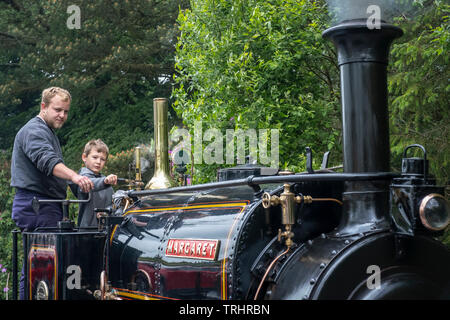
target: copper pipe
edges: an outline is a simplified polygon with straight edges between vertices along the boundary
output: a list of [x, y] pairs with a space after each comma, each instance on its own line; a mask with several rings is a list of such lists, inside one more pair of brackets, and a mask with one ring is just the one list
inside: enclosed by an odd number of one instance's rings
[[272, 268], [275, 263], [284, 255], [290, 250], [290, 247], [288, 247], [288, 248], [274, 259], [269, 266], [264, 275], [259, 285], [254, 297], [254, 300], [257, 300], [257, 298], [264, 282], [268, 274]]
[[339, 205], [343, 205], [343, 202], [337, 199], [331, 198], [312, 198], [313, 203], [315, 201], [330, 201], [338, 203]]
[[[288, 248], [274, 259], [269, 266], [264, 275], [259, 285], [254, 297], [254, 300], [257, 300], [257, 298], [264, 282], [267, 276], [274, 265], [278, 260], [290, 250], [291, 246], [288, 246]], [[340, 200], [332, 198], [311, 198], [310, 196], [306, 196], [310, 199], [307, 200], [314, 202], [315, 201], [330, 201], [335, 202], [341, 205], [343, 205], [343, 204]], [[302, 196], [302, 201], [304, 201], [304, 199]]]

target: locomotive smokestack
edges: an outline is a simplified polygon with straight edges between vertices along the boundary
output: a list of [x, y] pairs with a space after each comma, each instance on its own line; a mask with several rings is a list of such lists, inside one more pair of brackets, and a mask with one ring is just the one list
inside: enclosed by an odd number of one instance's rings
[[160, 189], [172, 187], [174, 184], [170, 176], [169, 169], [168, 142], [168, 100], [165, 98], [156, 98], [153, 100], [154, 114], [154, 124], [155, 146], [155, 167], [154, 174], [152, 178], [145, 187], [145, 189]]
[[[390, 171], [390, 155], [387, 92], [387, 71], [389, 48], [393, 40], [402, 35], [402, 29], [379, 20], [379, 28], [369, 29], [366, 19], [356, 19], [343, 22], [324, 31], [323, 37], [330, 39], [336, 45], [340, 70], [341, 86], [341, 96], [343, 124], [343, 161], [345, 173], [384, 172]], [[345, 186], [343, 219], [339, 228], [340, 232], [346, 234], [364, 232], [367, 228], [372, 229], [385, 226], [389, 224], [387, 217], [389, 210], [389, 190], [387, 181], [375, 183], [376, 182], [347, 182]]]

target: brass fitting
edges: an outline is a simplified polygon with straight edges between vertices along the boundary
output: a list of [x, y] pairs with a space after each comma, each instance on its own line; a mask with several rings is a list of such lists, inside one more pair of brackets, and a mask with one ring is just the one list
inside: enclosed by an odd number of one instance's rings
[[[272, 206], [281, 205], [282, 213], [282, 223], [285, 229], [286, 230], [282, 232], [280, 228], [278, 234], [278, 240], [281, 242], [282, 237], [286, 239], [285, 244], [289, 249], [293, 243], [292, 238], [294, 237], [294, 233], [292, 231], [292, 227], [295, 223], [295, 203], [299, 204], [303, 202], [306, 203], [311, 203], [313, 199], [311, 196], [295, 196], [290, 190], [291, 185], [288, 183], [284, 183], [284, 188], [283, 193], [281, 193], [279, 197], [275, 195], [270, 195], [269, 193], [265, 192], [262, 197], [262, 205], [266, 210]], [[288, 175], [293, 174], [293, 172], [287, 171], [283, 171], [278, 174], [283, 175]]]
[[286, 239], [285, 243], [288, 248], [290, 248], [291, 247], [293, 243], [292, 239], [294, 235], [294, 233], [290, 230], [292, 229], [292, 225], [285, 225], [285, 230], [283, 233], [281, 229], [278, 230], [278, 241], [281, 242], [283, 237], [284, 238]]
[[[294, 212], [295, 203], [299, 204], [303, 203], [308, 204], [312, 203], [314, 201], [328, 201], [337, 203], [342, 206], [344, 204], [340, 200], [332, 198], [311, 198], [313, 197], [308, 195], [304, 196], [295, 196], [290, 190], [291, 184], [285, 183], [283, 193], [281, 193], [279, 197], [275, 195], [271, 195], [267, 192], [264, 193], [262, 197], [262, 204], [266, 211], [272, 206], [281, 205], [282, 211], [282, 223], [285, 228], [285, 232], [279, 229], [278, 234], [278, 240], [281, 242], [282, 237], [286, 239], [286, 245], [289, 249], [293, 243], [292, 239], [294, 235], [292, 231], [292, 226], [295, 222], [295, 210]], [[281, 175], [291, 174], [293, 173], [287, 172], [280, 172]]]
[[285, 183], [283, 193], [281, 193], [280, 197], [273, 195], [272, 196], [266, 192], [263, 194], [262, 201], [263, 207], [267, 209], [272, 206], [281, 205], [282, 213], [282, 221], [281, 221], [285, 228], [283, 233], [280, 228], [278, 235], [278, 240], [281, 241], [281, 238], [285, 238], [287, 248], [291, 247], [293, 243], [292, 239], [294, 235], [292, 231], [292, 226], [295, 222], [295, 210], [294, 212], [295, 203], [299, 203], [302, 201], [302, 197], [295, 197], [295, 194], [290, 191], [291, 184]]
[[141, 190], [141, 185], [143, 186], [141, 170], [141, 164], [140, 166], [141, 161], [141, 157], [140, 153], [141, 149], [140, 147], [136, 147], [135, 152], [135, 163], [136, 161], [135, 168], [135, 176], [136, 190]]
[[111, 285], [107, 280], [106, 272], [104, 271], [103, 270], [100, 276], [100, 289], [94, 291], [93, 295], [96, 299], [101, 300], [122, 300], [122, 299], [118, 297], [117, 292], [115, 289], [113, 289]]

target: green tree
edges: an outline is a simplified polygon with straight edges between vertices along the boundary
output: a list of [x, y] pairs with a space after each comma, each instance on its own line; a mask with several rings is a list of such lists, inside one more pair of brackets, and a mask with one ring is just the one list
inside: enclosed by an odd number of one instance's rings
[[448, 53], [450, 48], [450, 26], [449, 21], [450, 5], [442, 1], [419, 1], [414, 10], [403, 12], [397, 20], [400, 26], [404, 31], [404, 36], [395, 42], [392, 49], [391, 68], [389, 76], [389, 88], [391, 96], [390, 108], [391, 116], [391, 141], [393, 158], [398, 170], [403, 148], [412, 143], [420, 143], [426, 147], [431, 166], [430, 171], [437, 176], [439, 182], [445, 184], [450, 182], [450, 110], [449, 106], [450, 96], [450, 71], [449, 66], [450, 58]]
[[[339, 159], [340, 115], [338, 88], [338, 74], [331, 44], [322, 39], [321, 34], [328, 20], [324, 1], [305, 1], [283, 0], [268, 1], [246, 0], [197, 0], [191, 2], [191, 8], [179, 14], [180, 34], [176, 54], [176, 88], [173, 92], [174, 107], [185, 124], [192, 131], [195, 121], [202, 121], [204, 128], [212, 127], [222, 130], [228, 128], [232, 129], [263, 128], [280, 130], [280, 166], [298, 171], [304, 169], [304, 151], [306, 146], [311, 146], [316, 155], [332, 149], [335, 159]], [[197, 166], [197, 182], [210, 179], [215, 175], [210, 166]]]
[[[204, 127], [229, 128], [280, 128], [280, 166], [296, 170], [303, 169], [304, 158], [302, 154], [305, 146], [309, 145], [319, 154], [331, 148], [335, 165], [340, 158], [340, 131], [339, 82], [334, 49], [321, 38], [321, 33], [327, 26], [329, 18], [323, 1], [265, 1], [239, 0], [231, 1], [209, 0], [191, 1], [191, 8], [180, 13], [178, 20], [181, 32], [176, 53], [176, 88], [173, 92], [177, 112], [191, 131], [195, 121], [202, 120]], [[442, 1], [416, 1], [412, 4], [399, 0], [394, 2], [395, 6], [387, 11], [406, 34], [393, 43], [389, 76], [392, 165], [393, 169], [399, 171], [402, 151], [410, 143], [421, 143], [427, 147], [432, 172], [437, 176], [440, 183], [448, 183], [450, 175], [450, 162], [449, 83], [448, 55], [449, 43], [449, 5]], [[201, 176], [212, 178], [214, 172], [204, 166], [196, 166]]]
[[[82, 146], [91, 138], [101, 138], [109, 145], [112, 152], [118, 152], [140, 143], [149, 141], [153, 130], [152, 119], [152, 97], [170, 95], [174, 52], [177, 30], [175, 22], [179, 9], [188, 5], [186, 0], [176, 0], [76, 1], [30, 1], [0, 1], [0, 67], [3, 71], [0, 76], [0, 114], [0, 125], [3, 129], [0, 134], [0, 149], [6, 149], [11, 146], [16, 132], [25, 122], [38, 112], [40, 94], [43, 88], [54, 85], [66, 88], [72, 93], [73, 101], [68, 121], [59, 134], [66, 160], [69, 165], [79, 165]], [[76, 12], [68, 10], [70, 5], [78, 5], [80, 29], [72, 28]]]
[[[14, 192], [9, 186], [10, 178], [10, 165], [9, 156], [4, 152], [0, 151], [0, 236], [0, 300], [6, 299], [6, 297], [11, 297], [10, 291], [12, 287], [12, 231], [15, 227], [15, 223], [11, 220], [11, 211]], [[18, 243], [20, 247], [21, 241], [19, 238]], [[21, 255], [21, 251], [19, 248], [19, 255]]]

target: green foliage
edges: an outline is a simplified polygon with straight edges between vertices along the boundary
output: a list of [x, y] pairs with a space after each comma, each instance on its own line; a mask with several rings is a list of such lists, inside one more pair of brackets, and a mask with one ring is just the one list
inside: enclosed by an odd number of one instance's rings
[[[173, 91], [175, 109], [192, 134], [194, 123], [201, 120], [204, 128], [212, 127], [220, 129], [272, 128], [280, 129], [280, 167], [302, 172], [304, 168], [304, 146], [311, 146], [316, 154], [332, 149], [332, 165], [340, 163], [341, 149], [339, 98], [339, 81], [333, 49], [320, 37], [328, 19], [323, 1], [192, 0], [190, 9], [179, 14], [180, 34], [176, 52], [176, 87]], [[409, 1], [397, 0], [396, 5], [396, 22], [406, 33], [393, 43], [388, 80], [389, 87], [392, 169], [399, 172], [403, 148], [410, 144], [419, 142], [427, 148], [432, 172], [442, 185], [450, 182], [450, 154], [449, 61], [449, 5], [442, 1], [416, 1], [411, 5]], [[214, 179], [218, 165], [196, 164], [194, 170], [195, 183], [206, 182]], [[450, 231], [442, 239], [450, 245]]]
[[107, 164], [102, 172], [106, 175], [111, 174], [115, 174], [119, 177], [130, 178], [134, 178], [130, 172], [135, 173], [129, 165], [133, 164], [134, 154], [134, 149], [130, 149], [132, 150], [127, 150], [114, 154], [109, 155]]
[[65, 158], [65, 162], [75, 170], [78, 170], [81, 165], [81, 156], [85, 143], [91, 139], [101, 138], [108, 146], [111, 154], [117, 153], [139, 144], [150, 142], [153, 134], [153, 111], [152, 100], [150, 97], [146, 100], [142, 100], [137, 105], [124, 105], [113, 108], [99, 108], [91, 114], [78, 114], [76, 110], [72, 109], [75, 113], [69, 115], [70, 118], [65, 126], [58, 132], [63, 148], [63, 153]]
[[[187, 0], [171, 0], [83, 1], [25, 0], [25, 1], [0, 1], [0, 101], [0, 127], [0, 149], [7, 149], [11, 147], [15, 135], [22, 125], [38, 112], [41, 92], [44, 88], [54, 85], [64, 87], [71, 92], [73, 99], [68, 121], [58, 134], [62, 145], [67, 164], [77, 170], [83, 146], [89, 139], [101, 138], [108, 144], [112, 152], [118, 152], [140, 143], [148, 142], [153, 133], [152, 116], [152, 98], [157, 97], [168, 97], [170, 93], [177, 28], [175, 22], [179, 9], [187, 5]], [[66, 26], [71, 15], [66, 9], [73, 4], [78, 5], [81, 13], [80, 29], [71, 29]]]
[[[9, 296], [10, 298], [10, 290], [12, 287], [12, 232], [16, 227], [14, 222], [11, 218], [11, 211], [14, 195], [14, 191], [9, 187], [10, 181], [10, 164], [9, 155], [0, 151], [0, 236], [0, 300], [5, 299]], [[21, 243], [21, 237], [19, 237], [18, 242], [19, 247]], [[19, 254], [22, 254], [21, 250], [19, 249]]]
[[[191, 2], [191, 9], [180, 12], [178, 19], [180, 26], [180, 35], [176, 52], [176, 87], [173, 92], [175, 100], [174, 107], [186, 126], [191, 130], [195, 121], [202, 121], [205, 128], [212, 127], [219, 129], [280, 129], [280, 165], [295, 170], [304, 169], [303, 153], [306, 146], [311, 146], [314, 152], [320, 154], [330, 149], [334, 152], [335, 159], [339, 158], [338, 140], [340, 135], [339, 98], [336, 93], [339, 82], [330, 44], [321, 39], [321, 31], [325, 29], [327, 17], [323, 1], [272, 1], [242, 0], [226, 1], [203, 0]], [[201, 176], [212, 178], [216, 173], [202, 165], [196, 167], [195, 182]]]
[[431, 166], [430, 170], [438, 179], [440, 183], [445, 184], [450, 182], [450, 112], [449, 104], [450, 98], [449, 72], [450, 26], [449, 20], [450, 6], [443, 1], [426, 1], [419, 13], [403, 14], [396, 20], [404, 31], [404, 36], [395, 42], [392, 49], [392, 56], [391, 71], [389, 75], [389, 88], [391, 95], [390, 111], [391, 115], [391, 139], [393, 158], [393, 166], [400, 170], [399, 166], [403, 148], [412, 143], [419, 143], [426, 147]]

